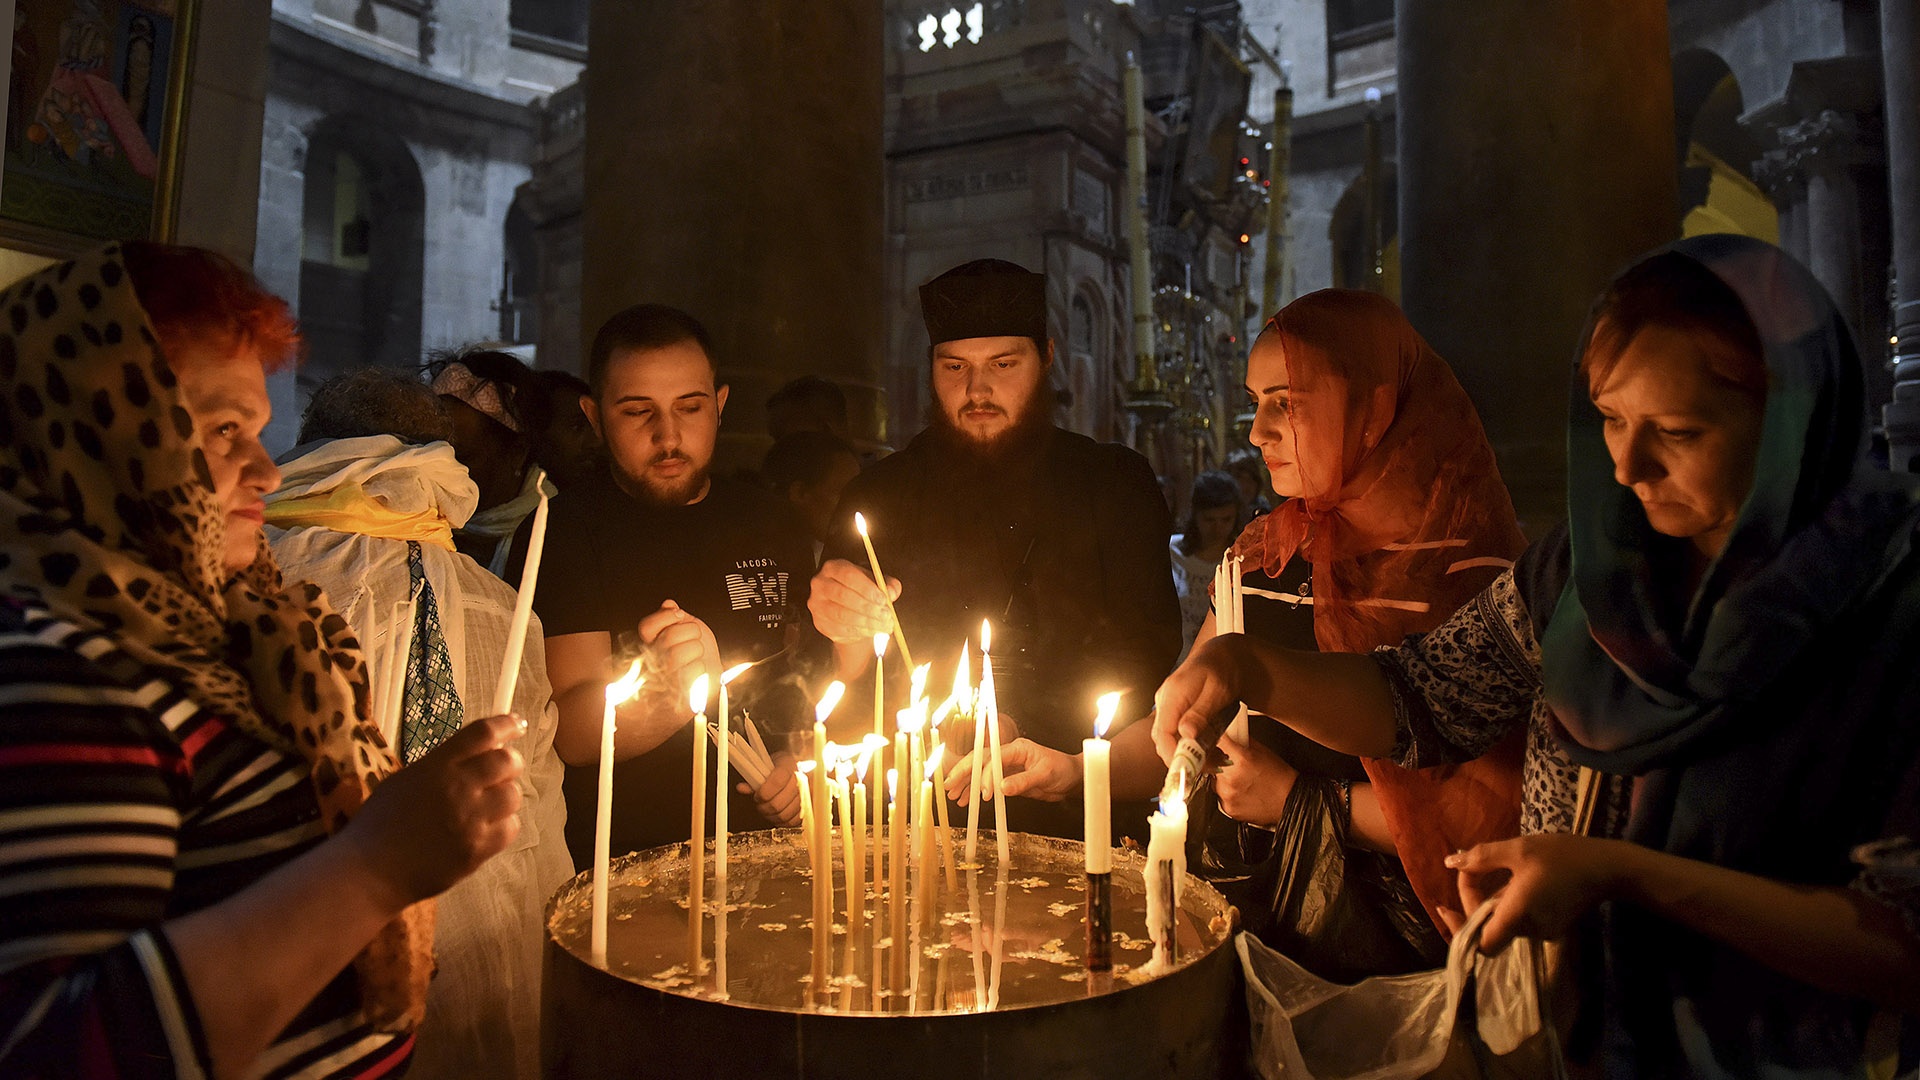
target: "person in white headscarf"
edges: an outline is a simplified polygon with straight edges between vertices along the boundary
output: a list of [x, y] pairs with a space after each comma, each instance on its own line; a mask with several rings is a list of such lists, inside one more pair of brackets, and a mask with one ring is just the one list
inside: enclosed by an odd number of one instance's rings
[[[267, 501], [268, 538], [286, 573], [318, 582], [376, 657], [400, 635], [393, 605], [417, 596], [400, 706], [381, 711], [382, 733], [406, 764], [418, 759], [471, 718], [488, 715], [506, 649], [515, 591], [453, 546], [453, 530], [471, 519], [478, 489], [448, 443], [453, 428], [434, 393], [423, 384], [392, 373], [365, 370], [320, 387], [304, 416], [299, 444], [281, 464], [284, 483]], [[551, 746], [556, 720], [541, 647], [524, 650], [512, 711], [527, 720], [520, 829], [516, 844], [442, 898], [435, 952], [436, 971], [412, 1069], [416, 1077], [537, 1076], [542, 924], [544, 900], [572, 873], [565, 845], [560, 763]], [[536, 620], [528, 634], [537, 646], [541, 632]]]

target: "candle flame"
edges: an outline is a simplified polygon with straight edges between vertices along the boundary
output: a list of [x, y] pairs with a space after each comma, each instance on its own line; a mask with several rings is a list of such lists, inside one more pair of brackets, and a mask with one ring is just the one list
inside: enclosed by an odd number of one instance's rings
[[910, 681], [911, 692], [908, 701], [917, 703], [925, 697], [925, 688], [930, 670], [931, 664], [924, 664], [914, 669]]
[[606, 686], [605, 691], [607, 703], [616, 705], [626, 701], [637, 695], [640, 686], [646, 681], [640, 674], [641, 661], [637, 658], [624, 674]]
[[917, 707], [910, 707], [898, 711], [896, 715], [897, 731], [910, 734], [920, 731], [924, 718], [924, 710]]
[[883, 735], [875, 733], [869, 733], [863, 737], [862, 743], [868, 754], [884, 750], [889, 744], [888, 739]]
[[689, 703], [694, 714], [704, 714], [709, 695], [710, 677], [704, 673], [694, 679], [689, 692]]
[[816, 706], [815, 713], [817, 722], [822, 723], [830, 716], [839, 703], [845, 691], [845, 687], [843, 683], [837, 680], [830, 684]]
[[887, 792], [889, 803], [895, 801], [897, 793], [897, 776], [898, 770], [895, 768], [886, 769]]
[[883, 658], [887, 650], [889, 635], [883, 632], [874, 634], [872, 639], [873, 649], [876, 658]]
[[803, 774], [809, 773], [814, 769], [816, 762], [811, 759], [808, 759], [797, 762], [796, 767], [796, 771]]
[[933, 731], [937, 733], [945, 719], [956, 711], [955, 700], [950, 697], [931, 713], [930, 726]]
[[857, 781], [860, 785], [865, 785], [865, 778], [872, 754], [872, 749], [868, 746], [860, 752], [855, 760], [855, 770]]
[[990, 652], [991, 638], [991, 627], [989, 621], [983, 619], [981, 631], [981, 642], [983, 658]]
[[935, 746], [931, 753], [927, 757], [925, 765], [925, 775], [928, 780], [937, 782], [939, 775], [939, 766], [944, 755], [945, 747], [943, 743]]
[[723, 686], [728, 685], [747, 670], [755, 665], [751, 662], [734, 665], [721, 674], [719, 682]]
[[1166, 816], [1186, 816], [1186, 781], [1183, 775], [1178, 781], [1176, 794], [1170, 797], [1163, 797], [1159, 804], [1159, 813]]
[[863, 537], [867, 537], [869, 533], [866, 520], [861, 512], [856, 511], [853, 516], [856, 531]]
[[970, 699], [971, 695], [970, 675], [971, 669], [969, 643], [964, 642], [955, 676], [951, 700], [956, 710], [964, 713], [971, 711]]
[[1100, 696], [1097, 700], [1097, 715], [1094, 727], [1094, 737], [1104, 739], [1117, 710], [1121, 696], [1121, 692], [1111, 692]]

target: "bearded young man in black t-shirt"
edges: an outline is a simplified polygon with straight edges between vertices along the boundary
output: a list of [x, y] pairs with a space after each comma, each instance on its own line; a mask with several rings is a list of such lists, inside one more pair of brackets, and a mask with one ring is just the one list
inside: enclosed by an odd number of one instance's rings
[[593, 339], [588, 372], [592, 394], [581, 403], [606, 446], [610, 469], [598, 482], [568, 489], [553, 501], [536, 604], [546, 631], [547, 667], [561, 715], [554, 748], [570, 766], [565, 784], [569, 810], [568, 841], [578, 866], [591, 858], [605, 684], [638, 656], [648, 679], [638, 699], [618, 711], [611, 844], [615, 854], [689, 839], [694, 742], [712, 756], [708, 738], [693, 729], [687, 691], [698, 674], [710, 676], [710, 717], [722, 670], [737, 663], [763, 660], [729, 686], [735, 713], [750, 712], [777, 752], [775, 772], [756, 793], [742, 793], [739, 775], [727, 777], [733, 828], [797, 823], [799, 814], [793, 762], [780, 737], [805, 715], [805, 696], [786, 661], [805, 620], [807, 582], [813, 566], [811, 539], [793, 510], [771, 493], [709, 472], [729, 389], [718, 381], [705, 329], [685, 312], [659, 305], [639, 305], [612, 316]]

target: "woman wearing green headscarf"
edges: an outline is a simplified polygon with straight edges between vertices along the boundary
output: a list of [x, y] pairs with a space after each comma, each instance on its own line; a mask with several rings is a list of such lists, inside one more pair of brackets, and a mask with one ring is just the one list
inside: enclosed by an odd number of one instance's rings
[[[1495, 952], [1515, 935], [1557, 939], [1577, 929], [1600, 947], [1588, 1009], [1598, 1008], [1608, 1076], [1864, 1075], [1871, 1061], [1913, 1067], [1920, 1036], [1884, 1015], [1920, 1013], [1920, 559], [1912, 550], [1920, 514], [1920, 478], [1885, 473], [1870, 463], [1860, 360], [1836, 308], [1804, 270], [1770, 245], [1734, 236], [1685, 240], [1634, 265], [1602, 296], [1583, 342], [1570, 400], [1568, 524], [1532, 547], [1516, 567], [1436, 630], [1370, 656], [1286, 652], [1240, 636], [1213, 640], [1160, 688], [1154, 732], [1163, 754], [1237, 698], [1343, 753], [1392, 757], [1411, 768], [1473, 758], [1517, 727], [1529, 732], [1521, 837], [1455, 854], [1463, 899], [1493, 903], [1481, 947]], [[1583, 769], [1592, 777], [1593, 820], [1571, 836]]]

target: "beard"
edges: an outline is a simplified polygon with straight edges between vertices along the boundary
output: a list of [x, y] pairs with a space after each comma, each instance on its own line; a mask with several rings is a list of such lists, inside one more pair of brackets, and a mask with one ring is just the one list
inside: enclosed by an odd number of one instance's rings
[[663, 509], [688, 505], [706, 489], [710, 475], [710, 464], [692, 467], [692, 459], [681, 451], [654, 454], [645, 462], [648, 468], [670, 461], [687, 462], [690, 467], [681, 476], [670, 478], [657, 477], [645, 472], [637, 476], [622, 463], [615, 460], [611, 471], [620, 488], [627, 494], [646, 505]]
[[1043, 382], [1018, 410], [1011, 413], [995, 404], [985, 407], [1010, 416], [1010, 424], [995, 435], [983, 438], [960, 427], [956, 417], [934, 399], [928, 430], [942, 450], [981, 467], [998, 468], [1035, 455], [1055, 428], [1050, 418], [1053, 394], [1050, 386]]

